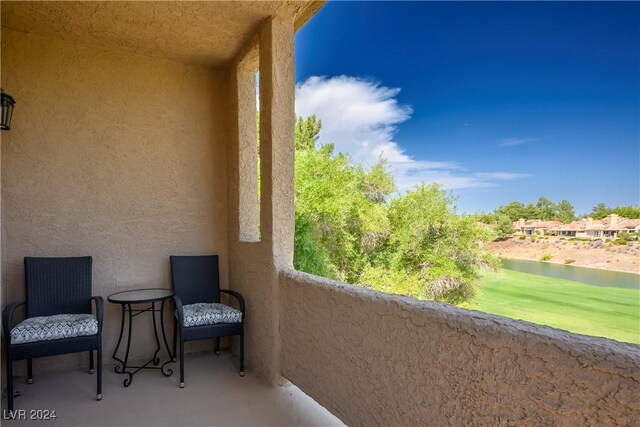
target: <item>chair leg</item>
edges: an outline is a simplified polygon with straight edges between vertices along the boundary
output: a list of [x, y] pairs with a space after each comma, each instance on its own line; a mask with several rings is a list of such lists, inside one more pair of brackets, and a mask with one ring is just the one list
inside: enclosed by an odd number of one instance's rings
[[240, 376], [244, 378], [244, 334], [243, 332], [240, 336]]
[[93, 351], [89, 351], [89, 374], [93, 374], [94, 372], [94, 358]]
[[[97, 355], [97, 394], [96, 398], [99, 402], [102, 398], [102, 357], [101, 344], [96, 351]], [[91, 360], [93, 361], [93, 357]]]
[[181, 332], [180, 343], [180, 388], [184, 388], [184, 341]]
[[220, 354], [220, 337], [216, 337], [215, 350], [215, 354], [218, 355]]
[[7, 383], [7, 409], [12, 412], [14, 408], [13, 403], [13, 392], [14, 394], [13, 385], [13, 379], [12, 364], [13, 362], [10, 357], [7, 357], [6, 365], [7, 377], [6, 379]]
[[28, 376], [27, 382], [28, 384], [32, 384], [33, 382], [33, 364], [32, 359], [27, 359], [27, 378]]
[[177, 359], [176, 360], [177, 354], [177, 339], [178, 325], [177, 320], [178, 319], [174, 318], [173, 341], [173, 349], [172, 360], [174, 363]]

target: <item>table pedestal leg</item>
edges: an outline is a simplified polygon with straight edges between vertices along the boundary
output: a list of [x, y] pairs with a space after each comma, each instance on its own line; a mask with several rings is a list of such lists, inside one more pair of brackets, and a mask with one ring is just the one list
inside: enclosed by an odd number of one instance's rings
[[[131, 304], [122, 304], [122, 319], [120, 333], [116, 347], [113, 353], [112, 358], [118, 362], [114, 368], [115, 372], [119, 374], [127, 375], [123, 382], [123, 386], [127, 387], [131, 385], [134, 375], [142, 369], [159, 369], [165, 377], [171, 376], [173, 372], [171, 368], [165, 366], [169, 363], [173, 363], [175, 356], [171, 351], [166, 336], [163, 317], [165, 301], [162, 301], [161, 308], [157, 310], [154, 301], [149, 308], [136, 310], [132, 309]], [[132, 326], [133, 317], [145, 312], [151, 312], [154, 331], [154, 336], [156, 343], [156, 348], [152, 358], [142, 365], [138, 366], [128, 365], [128, 361], [131, 344]], [[159, 337], [156, 318], [156, 313], [160, 313], [161, 321], [161, 330], [163, 339], [169, 360], [160, 366], [160, 359], [157, 355], [161, 349], [160, 337]], [[118, 355], [124, 332], [125, 318], [128, 318], [128, 333], [124, 359], [120, 359]]]

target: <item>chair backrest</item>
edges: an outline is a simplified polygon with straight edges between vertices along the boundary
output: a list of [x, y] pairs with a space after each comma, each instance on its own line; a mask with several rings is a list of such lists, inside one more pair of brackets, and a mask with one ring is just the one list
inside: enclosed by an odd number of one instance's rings
[[173, 289], [178, 297], [180, 298], [183, 305], [197, 303], [219, 303], [219, 276], [218, 255], [209, 255], [205, 256], [170, 256], [171, 264]]
[[27, 305], [27, 317], [44, 316], [59, 314], [68, 314], [91, 313], [92, 275], [92, 257], [51, 258], [24, 257], [25, 269], [26, 295]]

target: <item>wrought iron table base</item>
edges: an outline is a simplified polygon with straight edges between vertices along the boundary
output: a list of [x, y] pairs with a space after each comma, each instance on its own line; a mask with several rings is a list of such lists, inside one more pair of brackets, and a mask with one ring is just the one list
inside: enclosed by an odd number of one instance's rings
[[[119, 374], [128, 375], [123, 381], [123, 385], [127, 387], [132, 384], [133, 375], [144, 369], [157, 369], [161, 371], [164, 376], [168, 377], [173, 374], [172, 368], [165, 368], [167, 364], [176, 362], [175, 355], [170, 350], [165, 331], [163, 313], [165, 302], [163, 299], [160, 309], [156, 309], [156, 303], [152, 301], [150, 306], [145, 309], [133, 309], [130, 303], [121, 304], [122, 308], [122, 318], [120, 334], [117, 344], [112, 356], [113, 359], [120, 363], [114, 367], [114, 371]], [[139, 366], [128, 365], [128, 361], [131, 342], [132, 323], [133, 317], [146, 312], [151, 312], [154, 330], [154, 335], [157, 346], [153, 357], [145, 363]], [[161, 349], [161, 345], [158, 333], [156, 317], [156, 312], [160, 313], [161, 332], [165, 347], [170, 359], [161, 365], [158, 355]], [[120, 345], [122, 341], [126, 317], [128, 317], [128, 331], [127, 342], [124, 359], [120, 359], [117, 355]], [[148, 365], [153, 364], [153, 366]]]

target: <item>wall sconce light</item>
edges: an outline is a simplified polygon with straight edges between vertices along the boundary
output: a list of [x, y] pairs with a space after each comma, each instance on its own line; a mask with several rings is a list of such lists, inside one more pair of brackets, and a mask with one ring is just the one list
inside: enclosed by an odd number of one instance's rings
[[0, 129], [5, 130], [10, 130], [10, 127], [15, 100], [11, 96], [7, 94], [0, 88], [0, 102], [1, 106]]

